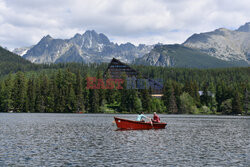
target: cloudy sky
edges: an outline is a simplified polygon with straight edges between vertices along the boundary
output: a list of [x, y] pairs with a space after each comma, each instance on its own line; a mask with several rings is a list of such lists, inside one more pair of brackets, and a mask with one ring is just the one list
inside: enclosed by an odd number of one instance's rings
[[118, 43], [130, 42], [136, 44], [143, 43], [148, 44], [163, 43], [167, 44], [172, 43], [181, 43], [192, 34], [209, 31], [222, 27], [230, 29], [235, 29], [246, 22], [250, 22], [250, 5], [249, 0], [153, 0], [0, 0], [0, 45], [12, 49], [18, 47], [23, 47], [35, 44], [44, 36], [49, 34], [54, 38], [60, 38], [64, 39], [72, 37], [76, 33], [83, 33], [87, 30], [95, 30], [99, 33], [103, 33], [109, 37], [111, 41]]

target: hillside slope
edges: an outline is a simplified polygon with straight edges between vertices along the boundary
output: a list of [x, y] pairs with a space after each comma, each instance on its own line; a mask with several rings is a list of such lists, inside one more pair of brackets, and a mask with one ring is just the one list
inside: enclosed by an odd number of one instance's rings
[[243, 61], [231, 62], [221, 60], [217, 58], [211, 56], [196, 49], [189, 48], [181, 45], [176, 44], [174, 45], [156, 45], [151, 51], [151, 52], [142, 57], [135, 60], [134, 64], [149, 65], [157, 66], [170, 67], [174, 67], [195, 68], [215, 68], [228, 67], [243, 66], [247, 66], [247, 63]]
[[35, 66], [35, 65], [19, 56], [1, 47], [0, 48], [0, 75], [8, 74], [8, 73], [20, 71], [24, 71], [28, 69], [34, 68]]

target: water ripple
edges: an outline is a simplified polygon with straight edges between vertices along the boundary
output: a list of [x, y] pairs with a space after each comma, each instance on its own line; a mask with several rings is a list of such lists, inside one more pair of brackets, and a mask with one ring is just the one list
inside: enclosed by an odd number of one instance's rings
[[[116, 127], [112, 123], [114, 115], [94, 114], [9, 114], [0, 113], [0, 166], [249, 166], [250, 132], [250, 117], [204, 116], [195, 116], [161, 115], [161, 120], [168, 123], [167, 128], [162, 130], [126, 131], [115, 131]], [[135, 119], [136, 115], [118, 115], [122, 118]]]

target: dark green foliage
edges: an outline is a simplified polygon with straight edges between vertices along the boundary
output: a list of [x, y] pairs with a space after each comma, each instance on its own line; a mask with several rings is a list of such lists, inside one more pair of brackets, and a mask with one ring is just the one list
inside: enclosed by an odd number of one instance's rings
[[35, 112], [44, 112], [43, 101], [41, 93], [41, 87], [39, 79], [37, 79], [35, 83], [36, 91], [35, 107]]
[[[108, 104], [110, 104], [114, 103], [116, 98], [115, 97], [117, 93], [118, 92], [114, 89], [109, 89], [108, 91], [107, 89], [105, 96]], [[111, 76], [109, 72], [108, 72], [106, 77], [106, 81], [108, 79], [111, 79]]]
[[[152, 101], [151, 97], [149, 93], [149, 89], [141, 89], [140, 92], [140, 96], [139, 96], [141, 100], [142, 106], [144, 112], [149, 113], [152, 111]], [[146, 86], [146, 83], [145, 84]]]
[[96, 89], [90, 89], [89, 92], [89, 112], [92, 113], [98, 113], [99, 111], [99, 97], [98, 93]]
[[212, 95], [208, 88], [209, 85], [208, 84], [204, 84], [202, 88], [202, 93], [203, 93], [200, 98], [201, 98], [201, 103], [204, 105], [209, 106], [210, 102], [212, 98]]
[[180, 111], [181, 101], [180, 100], [180, 96], [182, 92], [182, 84], [178, 83], [175, 81], [172, 82], [172, 83], [174, 91], [174, 94], [176, 99], [176, 103], [178, 111]]
[[11, 94], [12, 99], [14, 112], [25, 112], [26, 110], [26, 101], [24, 100], [28, 100], [26, 98], [27, 94], [26, 87], [26, 80], [24, 74], [22, 72], [18, 72], [14, 80], [14, 82], [12, 92], [12, 96]]
[[164, 90], [162, 99], [164, 103], [164, 104], [166, 107], [168, 112], [173, 114], [177, 114], [178, 112], [177, 104], [176, 103], [176, 99], [174, 93], [174, 89], [171, 82], [169, 80], [164, 87]]
[[249, 107], [250, 103], [249, 104], [250, 99], [249, 92], [247, 88], [245, 88], [244, 93], [243, 104], [244, 102], [243, 108], [244, 106], [244, 114], [246, 115], [250, 114], [250, 105]]
[[34, 76], [28, 80], [27, 96], [28, 109], [26, 110], [29, 112], [35, 112], [35, 107], [36, 97], [36, 93], [35, 80]]
[[13, 80], [11, 75], [10, 75], [5, 79], [7, 80], [2, 81], [1, 85], [0, 94], [0, 101], [1, 99], [0, 108], [1, 108], [0, 111], [2, 112], [6, 112], [13, 111], [13, 102], [11, 97], [12, 97]]
[[82, 83], [83, 81], [82, 77], [79, 70], [77, 73], [76, 79], [75, 90], [76, 100], [76, 104], [77, 112], [85, 111], [84, 110], [84, 105], [83, 90], [83, 85]]
[[235, 91], [235, 92], [232, 102], [232, 113], [235, 114], [242, 114], [242, 110], [243, 112], [242, 107], [240, 95], [238, 91]]
[[[107, 68], [107, 64], [86, 64], [74, 63], [46, 65], [34, 65], [13, 54], [8, 59], [6, 56], [12, 53], [4, 50], [3, 62], [6, 60], [14, 64], [4, 64], [0, 63], [0, 77], [0, 112], [6, 112], [10, 111], [21, 112], [89, 112], [94, 113], [99, 112], [103, 112], [105, 108], [109, 107], [117, 112], [135, 113], [142, 110], [150, 113], [154, 112], [181, 113], [201, 113], [206, 114], [210, 113], [235, 114], [249, 114], [249, 92], [250, 86], [249, 82], [250, 74], [250, 68], [233, 68], [200, 70], [196, 69], [191, 69], [169, 68], [145, 66], [132, 66], [136, 69], [149, 78], [162, 79], [165, 84], [164, 95], [162, 100], [153, 98], [149, 95], [152, 90], [126, 89], [126, 82], [124, 82], [122, 90], [90, 90], [86, 89], [86, 76], [101, 78], [103, 71]], [[200, 97], [197, 91], [202, 91], [206, 93]], [[17, 71], [23, 71], [6, 76], [5, 74]], [[126, 80], [126, 75], [121, 77]], [[16, 60], [22, 65], [19, 66]]]
[[228, 99], [224, 101], [223, 101], [220, 106], [220, 108], [223, 114], [229, 115], [232, 114], [232, 99]]
[[32, 68], [33, 64], [17, 55], [10, 52], [6, 50], [1, 47], [0, 48], [0, 76], [6, 74], [10, 73], [11, 72], [23, 71], [27, 69]]
[[196, 105], [200, 106], [200, 100], [199, 89], [198, 85], [196, 81], [192, 82], [194, 81], [186, 81], [184, 85], [183, 92], [186, 92], [190, 94], [195, 101]]
[[188, 93], [184, 92], [180, 97], [181, 104], [180, 109], [180, 113], [185, 114], [192, 114], [197, 112], [198, 110], [194, 100]]
[[166, 111], [166, 109], [164, 105], [162, 100], [158, 98], [152, 98], [152, 103], [151, 101], [152, 109], [153, 112], [162, 113]]
[[[104, 89], [101, 88], [101, 85], [99, 90], [98, 88], [97, 91], [99, 99], [99, 106], [102, 106], [104, 104], [105, 98], [105, 93]], [[98, 79], [102, 79], [103, 81], [103, 77], [101, 76], [103, 76], [101, 72], [99, 71], [98, 70], [96, 78]]]

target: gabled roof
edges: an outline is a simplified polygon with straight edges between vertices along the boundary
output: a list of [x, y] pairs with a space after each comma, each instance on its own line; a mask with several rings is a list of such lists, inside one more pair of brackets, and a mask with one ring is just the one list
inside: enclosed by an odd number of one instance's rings
[[[112, 65], [116, 64], [117, 66], [117, 64], [125, 66], [126, 69], [127, 67], [130, 71], [128, 72], [132, 72], [136, 73], [135, 77], [136, 76], [141, 73], [138, 72], [138, 71], [132, 68], [128, 65], [124, 63], [117, 59], [113, 58], [109, 64], [103, 75], [104, 79], [105, 78], [106, 74]], [[151, 87], [153, 87], [151, 86], [157, 87], [161, 89], [163, 89], [163, 85], [159, 82], [149, 78], [144, 75], [140, 75], [143, 76], [141, 77], [148, 80]]]
[[106, 70], [105, 70], [104, 74], [105, 76], [108, 70], [112, 64], [117, 63], [125, 66], [131, 70], [138, 73], [139, 75], [139, 72], [132, 68], [128, 65], [115, 58], [113, 58], [109, 64]]

